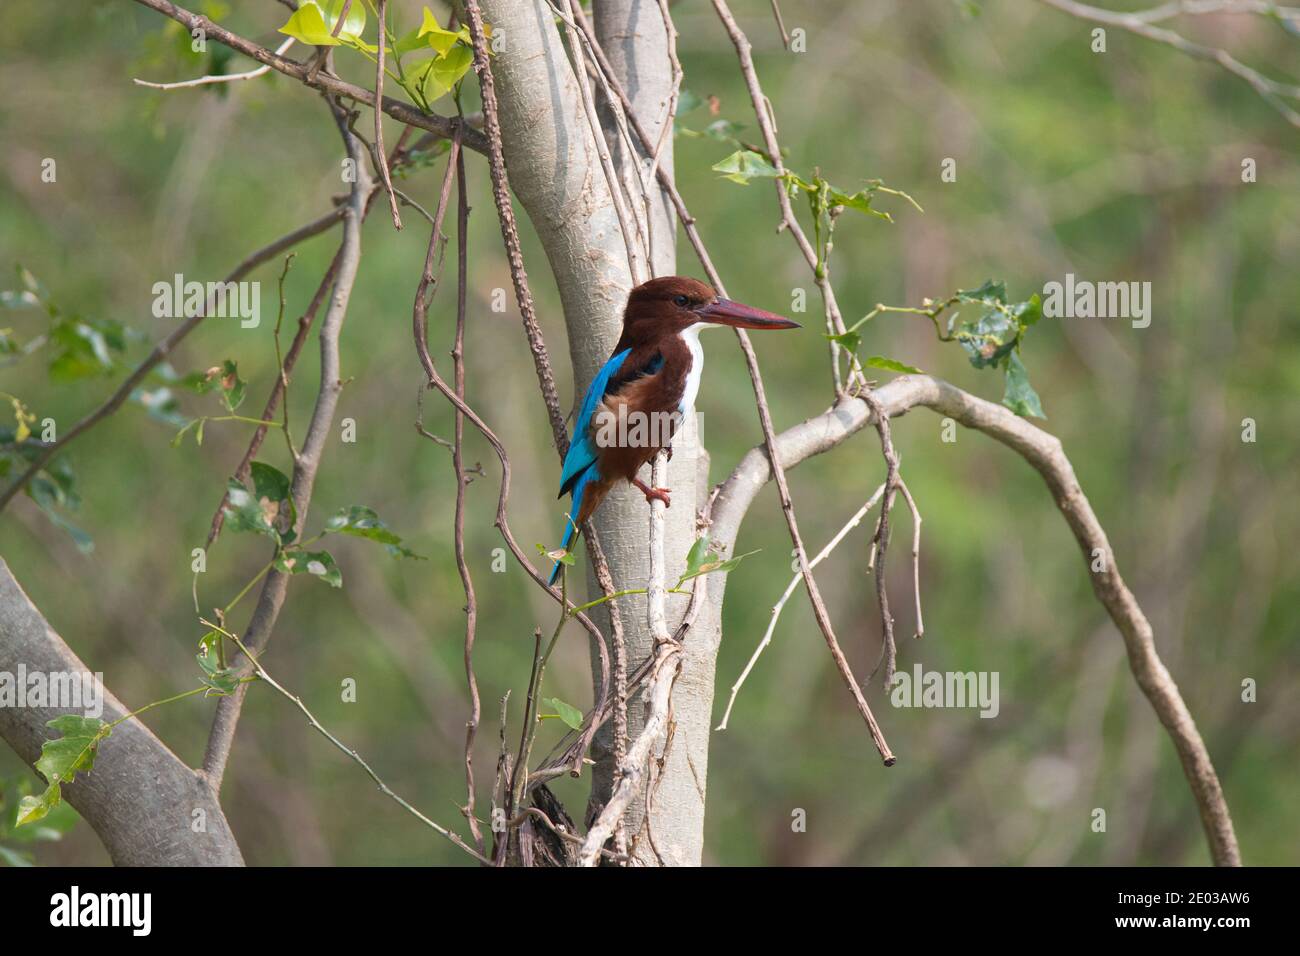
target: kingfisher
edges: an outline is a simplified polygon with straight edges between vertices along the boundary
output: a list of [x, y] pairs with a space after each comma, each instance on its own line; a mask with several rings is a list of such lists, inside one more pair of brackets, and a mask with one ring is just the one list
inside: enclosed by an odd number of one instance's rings
[[[698, 334], [712, 323], [756, 330], [800, 328], [799, 324], [784, 317], [718, 296], [711, 286], [690, 277], [670, 276], [652, 279], [631, 289], [624, 314], [622, 334], [610, 358], [595, 376], [582, 401], [562, 471], [559, 497], [570, 494], [572, 501], [561, 549], [567, 552], [579, 527], [593, 514], [619, 479], [638, 487], [648, 502], [657, 499], [670, 506], [669, 489], [651, 487], [637, 477], [638, 469], [666, 447], [671, 455], [672, 434], [694, 407], [704, 360]], [[562, 562], [556, 561], [548, 583], [555, 584]]]

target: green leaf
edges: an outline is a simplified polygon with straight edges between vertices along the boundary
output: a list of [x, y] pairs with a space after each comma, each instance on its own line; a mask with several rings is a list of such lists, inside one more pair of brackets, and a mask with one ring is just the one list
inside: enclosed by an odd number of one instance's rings
[[856, 353], [857, 350], [861, 343], [861, 334], [853, 330], [849, 330], [843, 333], [832, 335], [827, 334], [826, 338], [832, 342], [836, 342], [850, 352]]
[[866, 359], [864, 364], [868, 366], [908, 374], [924, 374], [923, 370], [918, 368], [884, 356], [874, 355]]
[[773, 178], [780, 175], [774, 166], [758, 153], [748, 150], [739, 150], [710, 167], [714, 171], [722, 174], [724, 178], [743, 185], [747, 185], [752, 178]]
[[173, 380], [176, 385], [187, 389], [197, 394], [205, 394], [215, 391], [220, 391], [222, 401], [227, 410], [233, 412], [241, 405], [246, 393], [246, 383], [239, 375], [237, 361], [225, 358], [220, 365], [212, 367], [202, 372], [193, 372]]
[[279, 535], [273, 522], [277, 519], [279, 512], [278, 502], [267, 502], [266, 506], [240, 482], [231, 477], [227, 485], [227, 502], [224, 509], [225, 516], [225, 526], [236, 532], [249, 532], [268, 535], [278, 539]]
[[438, 23], [433, 13], [426, 6], [423, 10], [423, 21], [418, 31], [418, 37], [427, 38], [425, 42], [435, 50], [441, 56], [445, 56], [458, 42], [461, 38], [460, 34], [443, 29]]
[[133, 390], [130, 397], [132, 401], [142, 406], [150, 417], [171, 427], [184, 428], [190, 421], [180, 413], [179, 405], [172, 390], [164, 385], [153, 389], [139, 388]]
[[955, 294], [959, 300], [965, 302], [996, 302], [1005, 304], [1007, 300], [1005, 282], [998, 280], [987, 279], [979, 288], [972, 290], [960, 290]]
[[689, 138], [709, 138], [736, 146], [742, 146], [736, 135], [745, 128], [742, 124], [738, 124], [726, 119], [717, 119], [709, 124], [702, 130], [697, 130], [686, 127], [678, 123], [675, 128], [675, 132]]
[[250, 476], [253, 482], [253, 490], [260, 506], [269, 521], [277, 531], [282, 541], [290, 541], [293, 537], [293, 528], [296, 521], [296, 508], [291, 496], [291, 483], [289, 477], [274, 467], [263, 462], [254, 461], [250, 468]]
[[30, 795], [24, 796], [19, 803], [14, 825], [16, 829], [36, 822], [46, 817], [61, 801], [61, 790], [58, 784], [50, 784], [40, 796]]
[[107, 320], [88, 321], [73, 317], [59, 317], [52, 323], [49, 333], [49, 340], [53, 353], [49, 367], [49, 374], [55, 381], [72, 381], [107, 374], [114, 370], [115, 364], [112, 353], [124, 351], [126, 338], [124, 327], [119, 323]]
[[[341, 44], [341, 40], [331, 35], [331, 26], [327, 25], [323, 12], [314, 0], [305, 0], [278, 31], [308, 45], [317, 46], [336, 46]], [[355, 0], [354, 7], [362, 6], [360, 0]]]
[[567, 726], [574, 730], [582, 729], [583, 713], [577, 708], [558, 698], [550, 698], [543, 701], [555, 710], [555, 715]]
[[0, 292], [0, 306], [7, 308], [44, 307], [51, 316], [57, 315], [57, 309], [50, 303], [48, 290], [32, 272], [20, 263], [15, 265], [14, 270], [21, 289]]
[[41, 755], [33, 766], [51, 785], [71, 782], [77, 772], [89, 772], [93, 767], [96, 751], [100, 741], [108, 733], [107, 726], [102, 720], [73, 714], [65, 714], [48, 721], [47, 726], [60, 732], [62, 736], [45, 742], [42, 747]]
[[33, 477], [26, 488], [26, 492], [50, 521], [70, 536], [78, 549], [83, 555], [94, 550], [94, 542], [90, 535], [74, 524], [61, 513], [60, 507], [75, 509], [80, 501], [71, 490], [70, 473], [64, 473], [66, 477], [62, 480], [52, 477], [53, 465], [49, 472], [43, 472]]
[[58, 842], [81, 820], [79, 814], [67, 802], [59, 801], [47, 809], [39, 826], [26, 825], [12, 832], [7, 839], [16, 844], [28, 844], [36, 842]]
[[546, 558], [553, 561], [557, 561], [566, 566], [573, 566], [576, 561], [576, 557], [574, 553], [570, 551], [562, 549], [547, 549], [542, 543], [537, 543], [536, 547], [539, 553]]
[[831, 186], [827, 191], [827, 201], [828, 207], [839, 206], [856, 210], [870, 214], [892, 223], [893, 219], [889, 213], [875, 209], [872, 204], [875, 189], [874, 185], [850, 194]]
[[343, 8], [344, 0], [333, 0], [327, 15], [316, 0], [304, 0], [279, 31], [309, 45], [320, 46], [348, 45], [375, 52], [378, 48], [366, 43], [362, 38], [366, 22], [365, 0], [353, 0], [337, 37], [332, 34]]
[[1013, 351], [1008, 358], [1005, 375], [1005, 390], [1002, 403], [1022, 417], [1036, 417], [1042, 419], [1046, 418], [1039, 397], [1030, 384], [1027, 372], [1017, 353]]
[[1035, 293], [1027, 301], [1017, 304], [1012, 311], [1017, 318], [1022, 328], [1027, 328], [1037, 323], [1042, 317], [1041, 301], [1039, 295]]
[[756, 550], [742, 554], [726, 560], [721, 560], [718, 556], [711, 554], [706, 555], [707, 560], [693, 568], [688, 568], [682, 575], [677, 584], [679, 586], [686, 581], [699, 576], [715, 572], [725, 573], [734, 569], [745, 558], [759, 552]]
[[423, 560], [423, 557], [403, 546], [401, 537], [389, 529], [373, 510], [367, 507], [354, 505], [342, 509], [325, 523], [324, 533], [342, 533], [365, 538], [384, 544], [389, 553], [395, 557], [409, 557]]
[[394, 42], [392, 49], [400, 57], [419, 50], [429, 49], [430, 43], [424, 38], [418, 26]]
[[[360, 36], [364, 32], [366, 20], [365, 0], [353, 0], [349, 7], [340, 35]], [[332, 0], [329, 16], [329, 25], [332, 31], [344, 6], [345, 0]]]
[[976, 369], [998, 365], [1015, 347], [1019, 339], [1021, 328], [1017, 320], [996, 299], [986, 299], [977, 320], [961, 320], [959, 314], [954, 314], [949, 324], [949, 330], [967, 352], [971, 363]]
[[222, 397], [227, 409], [233, 412], [242, 404], [246, 391], [246, 384], [239, 376], [236, 362], [228, 359], [223, 362], [221, 374], [217, 382], [222, 391]]
[[219, 652], [219, 646], [224, 637], [221, 633], [215, 630], [211, 630], [201, 638], [196, 659], [202, 671], [201, 681], [213, 691], [224, 696], [233, 693], [240, 683], [240, 676], [233, 667], [221, 667], [221, 658]]
[[424, 101], [430, 104], [452, 90], [456, 83], [460, 81], [472, 66], [473, 52], [462, 44], [451, 48], [447, 54], [420, 63], [408, 73], [405, 81], [408, 90], [416, 90]]
[[316, 577], [336, 588], [342, 588], [342, 576], [333, 556], [327, 551], [305, 551], [298, 549], [292, 549], [281, 552], [275, 559], [275, 567], [282, 572], [294, 574], [306, 573]]
[[697, 573], [699, 569], [707, 559], [709, 554], [708, 550], [710, 538], [706, 532], [694, 542], [687, 556], [686, 563], [686, 572], [691, 573]]

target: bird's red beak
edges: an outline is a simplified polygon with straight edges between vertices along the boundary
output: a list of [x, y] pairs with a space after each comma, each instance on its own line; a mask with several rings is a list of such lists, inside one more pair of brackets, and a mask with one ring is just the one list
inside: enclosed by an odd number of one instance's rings
[[698, 313], [703, 321], [716, 324], [722, 324], [742, 328], [763, 330], [801, 328], [799, 324], [782, 316], [723, 298], [718, 299], [698, 309]]

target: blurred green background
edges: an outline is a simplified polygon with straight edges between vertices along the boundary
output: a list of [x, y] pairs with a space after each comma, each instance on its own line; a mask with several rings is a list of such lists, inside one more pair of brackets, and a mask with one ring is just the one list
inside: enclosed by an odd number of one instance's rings
[[[1248, 864], [1297, 864], [1300, 800], [1296, 437], [1300, 427], [1296, 260], [1300, 257], [1300, 134], [1247, 86], [1213, 66], [1112, 29], [1106, 54], [1090, 52], [1090, 26], [1029, 0], [980, 4], [785, 0], [785, 25], [807, 31], [807, 53], [784, 52], [766, 0], [739, 0], [733, 9], [752, 39], [790, 167], [854, 190], [871, 177], [910, 192], [926, 211], [884, 201], [896, 223], [846, 213], [837, 229], [832, 274], [850, 321], [880, 302], [908, 306], [1001, 277], [1017, 301], [1072, 272], [1082, 279], [1151, 281], [1153, 322], [1045, 319], [1031, 331], [1023, 354], [1055, 434], [1061, 438], [1216, 762]], [[919, 409], [894, 425], [905, 475], [924, 515], [922, 579], [927, 635], [914, 642], [906, 511], [899, 510], [889, 575], [903, 669], [999, 671], [1002, 712], [892, 709], [877, 681], [868, 691], [900, 764], [882, 769], [799, 593], [710, 752], [706, 861], [725, 864], [1205, 864], [1209, 854], [1173, 748], [1128, 673], [1119, 636], [1091, 593], [1085, 566], [1041, 479], [1011, 452], [973, 432], [943, 444], [938, 417]], [[108, 373], [52, 381], [48, 346], [17, 363], [0, 356], [0, 388], [65, 428], [97, 406], [172, 323], [151, 316], [152, 284], [175, 275], [216, 281], [250, 251], [326, 210], [339, 189], [339, 137], [320, 98], [276, 74], [226, 88], [159, 93], [130, 81], [188, 79], [214, 68], [161, 16], [122, 0], [88, 5], [73, 19], [52, 4], [7, 3], [0, 55], [0, 264], [7, 289], [19, 262], [41, 279], [65, 313], [122, 322], [135, 332]], [[453, 478], [449, 453], [415, 434], [415, 398], [422, 379], [410, 341], [410, 311], [428, 228], [413, 212], [396, 234], [381, 203], [365, 226], [363, 263], [344, 331], [342, 417], [356, 420], [356, 443], [331, 442], [316, 488], [309, 528], [344, 505], [369, 504], [428, 562], [394, 561], [366, 540], [335, 542], [345, 588], [295, 579], [265, 664], [409, 801], [462, 833], [463, 599], [451, 552]], [[87, 554], [25, 497], [0, 518], [0, 552], [56, 630], [133, 708], [197, 685], [190, 562], [250, 433], [241, 422], [211, 423], [199, 448], [131, 403], [69, 449], [82, 501], [69, 518], [95, 541]], [[267, 687], [250, 692], [222, 798], [248, 862], [260, 864], [465, 864], [467, 858], [402, 812]], [[733, 186], [709, 170], [730, 148], [709, 138], [678, 138], [676, 177], [732, 294], [760, 306], [787, 311], [795, 288], [809, 291], [808, 327], [798, 340], [754, 337], [778, 429], [823, 411], [831, 396], [812, 280], [789, 237], [780, 234], [770, 185]], [[491, 311], [492, 290], [510, 286], [482, 158], [471, 153], [470, 307], [466, 362], [471, 401], [508, 444], [515, 472], [510, 521], [521, 543], [554, 542], [562, 522], [550, 436], [516, 310]], [[487, 473], [469, 486], [468, 554], [480, 602], [477, 666], [484, 704], [477, 763], [481, 783], [491, 781], [500, 695], [512, 689], [510, 737], [516, 736], [535, 626], [551, 627], [553, 610], [515, 567], [492, 573], [497, 468], [490, 449], [467, 428], [467, 456]], [[790, 575], [789, 542], [770, 486], [754, 505], [737, 549], [760, 549], [729, 583], [714, 720]], [[806, 542], [819, 550], [883, 477], [876, 438], [866, 433], [790, 475]], [[241, 414], [258, 415], [274, 377], [275, 262], [261, 268], [264, 320], [256, 331], [210, 320], [171, 357], [181, 375], [235, 358], [250, 390]], [[674, 4], [687, 87], [759, 139], [732, 49], [707, 4]], [[717, 335], [700, 399], [716, 482], [761, 435], [744, 366], [730, 335]], [[875, 663], [880, 630], [863, 524], [817, 574], [857, 673]], [[922, 320], [887, 315], [867, 325], [864, 350], [910, 362], [996, 402], [1002, 377], [975, 369]], [[1284, 79], [1300, 41], [1264, 18], [1211, 16], [1173, 24]], [[228, 601], [269, 557], [265, 540], [226, 533], [212, 549], [199, 592], [205, 608]], [[565, 403], [573, 398], [562, 316], [540, 247], [526, 234], [524, 252]], [[196, 698], [153, 711], [144, 719], [188, 763], [200, 761], [214, 703]], [[546, 694], [590, 706], [587, 648], [571, 626], [547, 675]], [[289, 322], [299, 316], [336, 247], [336, 231], [301, 245], [286, 284]], [[271, 48], [287, 12], [271, 0], [245, 0], [221, 21]], [[85, 824], [35, 852], [40, 864], [108, 862]], [[295, 377], [290, 411], [301, 435], [319, 378], [314, 337]], [[445, 289], [430, 311], [434, 354], [448, 370], [453, 296]], [[3, 312], [0, 326], [25, 343], [47, 331], [40, 310]], [[398, 184], [432, 209], [442, 162]], [[586, 783], [562, 781], [556, 790], [576, 818], [586, 804]], [[215, 397], [182, 394], [184, 414], [221, 414]], [[450, 436], [448, 406], [429, 401], [428, 428]], [[288, 471], [282, 440], [272, 432], [260, 457]], [[368, 64], [341, 53], [342, 73], [368, 86]], [[4, 748], [0, 777], [32, 777]], [[418, 23], [419, 4], [394, 3], [400, 25]], [[713, 119], [703, 106], [680, 121], [698, 129]], [[1241, 702], [1243, 679], [1258, 681], [1258, 703]], [[1242, 158], [1257, 161], [1258, 182], [1241, 182]], [[40, 181], [43, 158], [57, 160], [57, 183]], [[339, 700], [343, 679], [357, 680], [357, 703]], [[1107, 833], [1089, 829], [1095, 807], [1107, 809]], [[943, 159], [956, 159], [957, 182], [940, 181]], [[807, 833], [791, 832], [794, 809], [807, 810]], [[684, 242], [678, 271], [700, 274]], [[1241, 441], [1243, 418], [1257, 422], [1258, 441]], [[558, 737], [557, 721], [545, 722], [539, 748]]]

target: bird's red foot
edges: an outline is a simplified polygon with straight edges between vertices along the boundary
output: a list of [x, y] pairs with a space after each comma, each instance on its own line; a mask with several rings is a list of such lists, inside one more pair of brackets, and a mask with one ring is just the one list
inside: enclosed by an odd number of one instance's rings
[[671, 506], [670, 497], [671, 489], [661, 488], [654, 488], [647, 485], [639, 479], [633, 479], [633, 484], [645, 495], [647, 502], [654, 500], [658, 500], [663, 502], [666, 508]]

